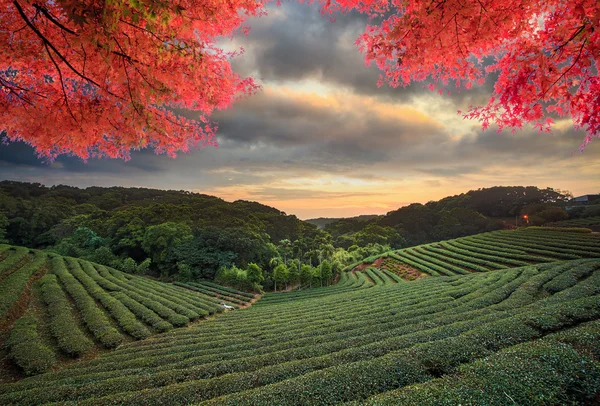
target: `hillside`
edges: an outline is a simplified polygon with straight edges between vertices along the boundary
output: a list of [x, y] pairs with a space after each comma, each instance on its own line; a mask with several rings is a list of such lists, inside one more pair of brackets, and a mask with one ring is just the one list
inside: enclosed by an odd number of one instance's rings
[[515, 231], [498, 231], [417, 246], [390, 252], [378, 257], [371, 257], [364, 260], [360, 268], [375, 266], [390, 270], [409, 280], [422, 276], [449, 276], [459, 274], [468, 274], [472, 272], [481, 272], [547, 262], [588, 258], [600, 258], [600, 235], [596, 234], [566, 230], [562, 231], [540, 228], [526, 228]]
[[213, 196], [186, 191], [115, 187], [88, 187], [84, 189], [62, 185], [47, 187], [40, 184], [9, 181], [2, 181], [0, 185], [0, 240], [15, 245], [41, 249], [49, 248], [62, 255], [82, 258], [121, 270], [127, 270], [126, 260], [135, 267], [147, 261], [145, 273], [156, 276], [177, 278], [182, 265], [189, 269], [195, 279], [213, 279], [218, 268], [234, 266], [245, 267], [252, 261], [266, 268], [273, 251], [273, 245], [283, 240], [302, 240], [307, 249], [317, 249], [324, 234], [314, 226], [274, 208], [255, 202], [240, 200], [231, 203]]
[[92, 357], [103, 349], [112, 349], [131, 341], [145, 339], [155, 334], [186, 326], [192, 322], [223, 311], [222, 303], [236, 307], [246, 307], [254, 296], [207, 282], [202, 282], [177, 286], [127, 274], [107, 267], [79, 259], [61, 256], [21, 247], [0, 245], [0, 343], [7, 344], [3, 348], [7, 352], [1, 359], [11, 359], [13, 365], [20, 367], [17, 371], [8, 362], [1, 366], [3, 380], [23, 372], [28, 375], [39, 373], [72, 359]]
[[375, 219], [382, 216], [378, 215], [361, 215], [357, 216], [344, 218], [332, 218], [322, 217], [304, 220], [308, 223], [315, 225], [319, 229], [323, 229], [329, 224], [335, 222], [346, 220], [354, 221], [359, 222], [364, 222]]
[[525, 220], [521, 216], [528, 213], [530, 223], [541, 226], [547, 222], [567, 219], [569, 215], [563, 208], [569, 197], [569, 194], [550, 188], [543, 189], [533, 186], [497, 186], [489, 188], [483, 188], [425, 203], [414, 203], [389, 212], [385, 215], [366, 221], [358, 221], [351, 219], [341, 219], [327, 224], [323, 229], [333, 236], [335, 245], [347, 249], [350, 245], [365, 242], [387, 243], [394, 248], [399, 248], [476, 234], [488, 231], [514, 227], [517, 219], [519, 226], [526, 225]]
[[253, 307], [140, 341], [128, 343], [95, 359], [74, 364], [57, 372], [24, 379], [17, 383], [0, 386], [0, 404], [23, 405], [57, 402], [62, 405], [157, 404], [250, 405], [329, 405], [353, 401], [357, 404], [389, 405], [490, 404], [591, 404], [600, 383], [600, 368], [597, 363], [600, 352], [600, 258], [548, 263], [465, 275], [423, 278], [412, 282], [355, 284], [344, 281], [336, 286], [288, 294], [268, 294]]

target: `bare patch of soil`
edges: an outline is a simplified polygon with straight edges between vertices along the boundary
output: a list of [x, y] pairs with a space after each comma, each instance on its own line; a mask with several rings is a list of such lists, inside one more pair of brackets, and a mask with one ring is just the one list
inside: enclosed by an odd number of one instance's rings
[[381, 267], [389, 271], [394, 273], [399, 276], [403, 279], [409, 281], [415, 280], [420, 278], [427, 277], [428, 275], [413, 267], [405, 263], [396, 260], [392, 258], [387, 258], [381, 262]]

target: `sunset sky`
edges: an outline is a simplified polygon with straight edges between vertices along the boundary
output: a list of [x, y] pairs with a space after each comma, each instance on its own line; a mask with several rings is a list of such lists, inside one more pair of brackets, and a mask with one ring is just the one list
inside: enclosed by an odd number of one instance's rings
[[425, 202], [474, 189], [499, 185], [532, 185], [568, 190], [575, 194], [600, 193], [600, 141], [591, 142], [583, 154], [577, 151], [584, 133], [574, 131], [569, 120], [558, 122], [552, 134], [539, 134], [532, 129], [497, 134], [494, 128], [482, 133], [479, 122], [464, 121], [456, 111], [487, 102], [492, 82], [466, 92], [440, 96], [422, 88], [422, 84], [404, 88], [377, 87], [379, 72], [375, 67], [367, 67], [353, 43], [368, 22], [364, 16], [349, 14], [332, 22], [320, 15], [317, 5], [284, 2], [280, 7], [271, 5], [268, 16], [250, 21], [251, 33], [223, 41], [223, 46], [232, 49], [243, 47], [246, 53], [233, 61], [234, 68], [242, 74], [256, 77], [263, 87], [259, 95], [236, 102], [231, 109], [217, 113], [212, 118], [219, 123], [219, 148], [205, 148], [173, 158], [155, 155], [152, 151], [134, 152], [130, 161], [102, 159], [84, 163], [72, 157], [61, 157], [51, 164], [39, 161], [30, 147], [19, 143], [0, 146], [0, 178], [54, 184], [110, 186], [114, 185], [189, 190], [218, 196], [230, 201], [241, 199], [258, 201], [302, 218], [354, 216], [360, 214], [381, 214], [413, 202]]

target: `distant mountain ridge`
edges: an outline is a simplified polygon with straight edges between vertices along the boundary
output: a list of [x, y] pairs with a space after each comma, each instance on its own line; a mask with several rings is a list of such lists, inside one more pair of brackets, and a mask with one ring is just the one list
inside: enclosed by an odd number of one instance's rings
[[345, 220], [368, 221], [382, 216], [376, 215], [362, 215], [351, 217], [346, 217], [332, 218], [322, 217], [311, 219], [303, 220], [316, 226], [319, 229], [324, 229], [325, 226], [336, 221]]

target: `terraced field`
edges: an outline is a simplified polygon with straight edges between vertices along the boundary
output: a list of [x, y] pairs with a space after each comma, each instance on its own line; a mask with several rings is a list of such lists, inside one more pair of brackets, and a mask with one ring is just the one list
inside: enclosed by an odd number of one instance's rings
[[0, 386], [0, 404], [129, 405], [184, 404], [213, 405], [312, 405], [335, 404], [408, 405], [507, 404], [536, 405], [593, 404], [600, 382], [600, 259], [580, 259], [434, 278], [423, 278], [409, 282], [394, 279], [389, 272], [370, 270], [345, 274], [336, 286], [289, 293], [267, 294], [253, 306], [142, 340], [125, 343], [115, 350], [65, 368]]
[[580, 227], [596, 229], [600, 228], [600, 216], [594, 216], [596, 217], [591, 217], [575, 219], [566, 220], [552, 223], [550, 225], [554, 227], [564, 227], [568, 228], [575, 227]]
[[600, 258], [600, 234], [561, 231], [535, 228], [516, 231], [498, 231], [412, 247], [384, 254], [379, 261], [375, 260], [379, 267], [393, 272], [407, 280], [423, 275], [436, 276], [448, 276], [510, 268], [548, 262], [586, 258]]
[[[27, 375], [44, 372], [59, 362], [94, 354], [101, 348], [111, 349], [129, 341], [146, 339], [152, 335], [187, 325], [191, 322], [224, 310], [222, 302], [248, 305], [253, 295], [237, 291], [208, 282], [184, 288], [123, 273], [110, 268], [74, 258], [63, 257], [29, 249], [0, 245], [0, 343], [5, 342], [6, 357]], [[9, 373], [3, 373], [2, 379], [8, 378]], [[8, 365], [2, 365], [5, 372]]]
[[255, 296], [253, 294], [236, 290], [232, 288], [222, 286], [209, 281], [201, 281], [199, 282], [187, 282], [185, 283], [177, 282], [173, 284], [175, 285], [186, 288], [204, 295], [231, 306], [238, 308], [250, 305]]

